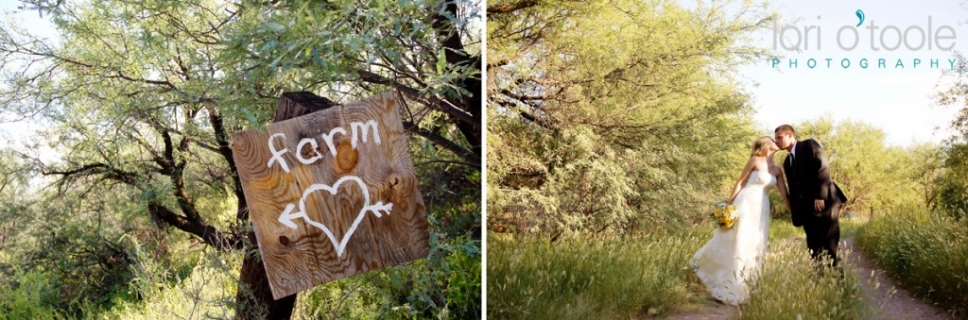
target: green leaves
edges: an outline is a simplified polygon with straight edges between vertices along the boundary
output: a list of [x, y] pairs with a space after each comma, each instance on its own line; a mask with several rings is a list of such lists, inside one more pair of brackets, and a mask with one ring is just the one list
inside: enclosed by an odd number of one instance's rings
[[436, 69], [437, 73], [442, 75], [444, 74], [444, 70], [447, 65], [446, 57], [444, 49], [440, 49], [438, 53], [437, 58]]
[[750, 119], [749, 98], [732, 79], [733, 63], [753, 58], [760, 50], [738, 41], [760, 27], [755, 24], [769, 15], [759, 8], [742, 2], [734, 5], [750, 10], [736, 17], [703, 6], [691, 10], [671, 1], [642, 1], [545, 2], [529, 6], [523, 2], [501, 2], [491, 5], [495, 12], [512, 11], [493, 15], [488, 25], [488, 54], [493, 74], [488, 79], [489, 135], [495, 137], [488, 150], [497, 155], [489, 159], [489, 188], [495, 192], [487, 198], [495, 216], [516, 213], [513, 223], [554, 237], [561, 232], [644, 232], [679, 226], [723, 194], [748, 155], [748, 145], [756, 136]]
[[267, 27], [271, 30], [277, 32], [282, 32], [286, 30], [286, 27], [278, 23], [272, 22], [268, 22], [264, 25]]

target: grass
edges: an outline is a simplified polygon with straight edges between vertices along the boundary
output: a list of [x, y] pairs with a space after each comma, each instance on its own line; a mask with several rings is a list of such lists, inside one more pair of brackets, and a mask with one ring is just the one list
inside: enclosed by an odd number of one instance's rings
[[857, 235], [858, 231], [866, 224], [868, 220], [855, 218], [853, 219], [841, 219], [839, 220], [841, 231], [841, 239]]
[[[790, 238], [785, 239], [771, 239], [770, 252], [766, 257], [763, 270], [751, 288], [750, 300], [740, 306], [739, 315], [740, 319], [775, 319], [779, 316], [795, 319], [866, 319], [872, 310], [862, 299], [861, 290], [861, 282], [853, 265], [843, 264], [843, 279], [837, 269], [820, 268], [810, 257], [802, 240]], [[844, 252], [840, 258], [844, 259], [851, 252]]]
[[925, 297], [944, 307], [957, 318], [968, 318], [968, 219], [958, 221], [948, 217], [922, 212], [896, 210], [898, 211], [872, 220], [858, 232], [858, 242], [863, 248], [868, 257], [891, 274], [898, 284], [916, 296]]
[[781, 239], [791, 239], [797, 237], [804, 237], [803, 229], [799, 227], [795, 227], [787, 221], [781, 220], [773, 220], [770, 224], [769, 237], [770, 241]]
[[510, 236], [505, 234], [489, 234], [488, 259], [488, 316], [497, 319], [560, 319], [627, 318], [665, 313], [690, 300], [695, 291], [693, 275], [687, 264], [692, 255], [701, 245], [708, 231], [691, 230], [685, 232], [624, 239], [613, 237], [594, 239], [579, 237], [562, 238], [552, 244], [546, 239]]
[[235, 316], [233, 305], [241, 262], [241, 255], [233, 253], [220, 253], [208, 248], [204, 250], [192, 250], [187, 242], [179, 242], [170, 249], [178, 252], [177, 257], [168, 263], [162, 263], [150, 257], [135, 243], [138, 263], [134, 265], [135, 279], [131, 284], [131, 289], [143, 299], [132, 301], [121, 301], [111, 309], [103, 312], [90, 311], [91, 318], [112, 319], [154, 319], [165, 318], [188, 319], [227, 319]]
[[[661, 316], [673, 313], [688, 313], [710, 304], [708, 293], [688, 266], [693, 254], [712, 237], [710, 228], [704, 225], [692, 229], [638, 237], [564, 237], [553, 243], [546, 239], [494, 233], [488, 234], [488, 316], [497, 319], [622, 319]], [[845, 267], [846, 277], [818, 276], [803, 242], [803, 231], [784, 221], [774, 221], [770, 227], [771, 250], [758, 281], [752, 285], [751, 300], [739, 307], [738, 316], [743, 319], [776, 319], [777, 315], [800, 316], [804, 319], [864, 319], [871, 309], [860, 298], [860, 282], [851, 266]], [[852, 235], [861, 223], [856, 221], [842, 221], [843, 236]]]
[[[797, 237], [801, 238], [805, 237], [802, 227], [796, 227], [791, 224], [789, 220], [772, 220], [770, 226], [770, 233], [769, 237], [771, 240], [792, 239]], [[839, 222], [841, 230], [841, 239], [856, 235], [857, 231], [868, 221], [855, 218], [853, 219], [840, 219]]]
[[[856, 267], [848, 263], [842, 263], [843, 277], [840, 277], [841, 272], [818, 268], [809, 256], [805, 243], [805, 235], [802, 228], [794, 226], [787, 221], [774, 220], [770, 227], [770, 251], [765, 260], [763, 270], [751, 288], [750, 300], [739, 307], [739, 319], [776, 319], [778, 315], [787, 315], [791, 318], [814, 319], [868, 319], [874, 310], [862, 299], [861, 290], [862, 282], [857, 275]], [[855, 219], [840, 219], [841, 239], [854, 236], [866, 221]], [[840, 254], [841, 261], [847, 261], [852, 252], [847, 251]]]

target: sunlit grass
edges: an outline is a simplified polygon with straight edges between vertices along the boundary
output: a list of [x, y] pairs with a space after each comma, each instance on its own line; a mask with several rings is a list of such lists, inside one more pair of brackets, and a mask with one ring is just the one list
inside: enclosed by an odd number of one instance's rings
[[[793, 319], [866, 319], [870, 309], [861, 296], [861, 284], [854, 266], [848, 263], [842, 263], [843, 272], [832, 268], [819, 267], [811, 258], [803, 242], [792, 239], [774, 239], [770, 245], [770, 252], [765, 259], [763, 270], [751, 288], [750, 300], [746, 304], [740, 305], [740, 319], [778, 319], [778, 317]], [[844, 252], [841, 257], [844, 261], [851, 252]]]
[[[772, 220], [770, 226], [770, 240], [779, 239], [805, 238], [805, 235], [802, 227], [796, 227], [792, 225], [789, 220]], [[848, 219], [840, 218], [839, 222], [841, 230], [841, 239], [843, 239], [856, 235], [858, 229], [866, 223], [866, 220], [854, 218], [855, 219]]]
[[593, 238], [577, 237], [563, 238], [553, 243], [545, 239], [489, 234], [488, 259], [488, 316], [497, 319], [564, 319], [625, 318], [665, 313], [688, 301], [694, 293], [692, 271], [687, 267], [692, 255], [703, 243], [709, 230], [691, 230], [686, 232], [635, 238]]
[[928, 213], [899, 210], [872, 220], [858, 232], [858, 242], [863, 248], [868, 257], [887, 270], [898, 285], [921, 297], [927, 297], [945, 307], [958, 318], [968, 317], [968, 220], [957, 221], [951, 218]]
[[[817, 267], [809, 255], [805, 242], [805, 235], [801, 227], [795, 227], [788, 221], [773, 220], [770, 226], [770, 249], [763, 266], [763, 270], [751, 288], [750, 300], [740, 306], [739, 317], [743, 319], [777, 319], [778, 314], [788, 318], [817, 319], [864, 319], [870, 312], [870, 308], [862, 298], [860, 288], [862, 284], [858, 277], [856, 267], [848, 263], [842, 263], [842, 279], [841, 272]], [[864, 222], [856, 219], [840, 219], [841, 239], [853, 236]], [[852, 252], [841, 252], [841, 261], [847, 261]]]
[[777, 239], [791, 239], [797, 237], [804, 237], [804, 233], [802, 227], [794, 227], [789, 221], [779, 220], [774, 220], [770, 222], [769, 237], [770, 241]]
[[868, 220], [866, 219], [852, 218], [854, 219], [848, 219], [840, 218], [839, 222], [841, 230], [841, 238], [842, 240], [849, 237], [856, 236], [859, 229], [865, 225]]
[[[488, 316], [497, 319], [565, 319], [636, 318], [675, 313], [689, 313], [702, 304], [708, 304], [708, 293], [688, 266], [693, 254], [711, 238], [712, 229], [707, 225], [679, 232], [638, 237], [564, 237], [553, 243], [546, 239], [493, 233], [488, 235]], [[776, 315], [801, 315], [803, 319], [859, 319], [869, 314], [869, 307], [860, 298], [860, 281], [853, 266], [845, 265], [845, 278], [817, 274], [823, 269], [815, 267], [806, 250], [802, 228], [794, 227], [786, 221], [772, 221], [770, 230], [771, 250], [758, 281], [753, 286], [751, 300], [739, 307], [739, 317], [746, 319], [776, 319]], [[844, 237], [851, 235], [862, 222], [841, 220]]]

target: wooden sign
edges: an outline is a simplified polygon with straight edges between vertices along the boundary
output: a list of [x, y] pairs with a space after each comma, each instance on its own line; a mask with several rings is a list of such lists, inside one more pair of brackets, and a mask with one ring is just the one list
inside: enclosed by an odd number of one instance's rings
[[234, 156], [256, 236], [274, 299], [278, 299], [323, 283], [425, 257], [428, 253], [428, 221], [407, 144], [408, 136], [403, 128], [398, 109], [400, 102], [394, 93], [387, 93], [268, 125], [263, 130], [251, 130], [232, 135]]

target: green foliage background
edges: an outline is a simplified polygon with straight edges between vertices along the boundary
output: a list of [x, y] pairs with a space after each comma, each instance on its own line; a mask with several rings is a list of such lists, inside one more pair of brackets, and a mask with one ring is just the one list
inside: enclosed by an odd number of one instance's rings
[[[586, 1], [579, 4], [567, 1], [546, 3], [488, 16], [488, 149], [488, 202], [490, 227], [500, 230], [547, 234], [553, 237], [572, 232], [611, 233], [633, 233], [680, 227], [698, 214], [696, 203], [712, 203], [728, 195], [722, 187], [746, 157], [757, 130], [750, 121], [749, 97], [733, 77], [736, 64], [762, 56], [766, 52], [743, 44], [750, 31], [763, 27], [772, 17], [763, 7], [750, 3], [739, 4], [738, 16], [714, 3], [702, 3], [690, 10], [673, 1]], [[516, 3], [499, 1], [489, 5], [490, 12]]]
[[[474, 1], [423, 1], [94, 1], [22, 0], [21, 9], [0, 23], [0, 121], [28, 123], [30, 139], [9, 144], [0, 157], [0, 264], [0, 318], [218, 318], [271, 316], [240, 297], [251, 296], [238, 281], [245, 251], [252, 251], [247, 207], [239, 185], [227, 136], [237, 131], [261, 128], [271, 120], [281, 93], [307, 90], [341, 104], [391, 90], [405, 95], [404, 125], [412, 135], [410, 149], [431, 221], [431, 254], [425, 259], [321, 286], [300, 294], [294, 314], [303, 318], [478, 318], [481, 313], [481, 64], [482, 14]], [[39, 14], [53, 23], [58, 38], [43, 39], [15, 18], [20, 14]]]

